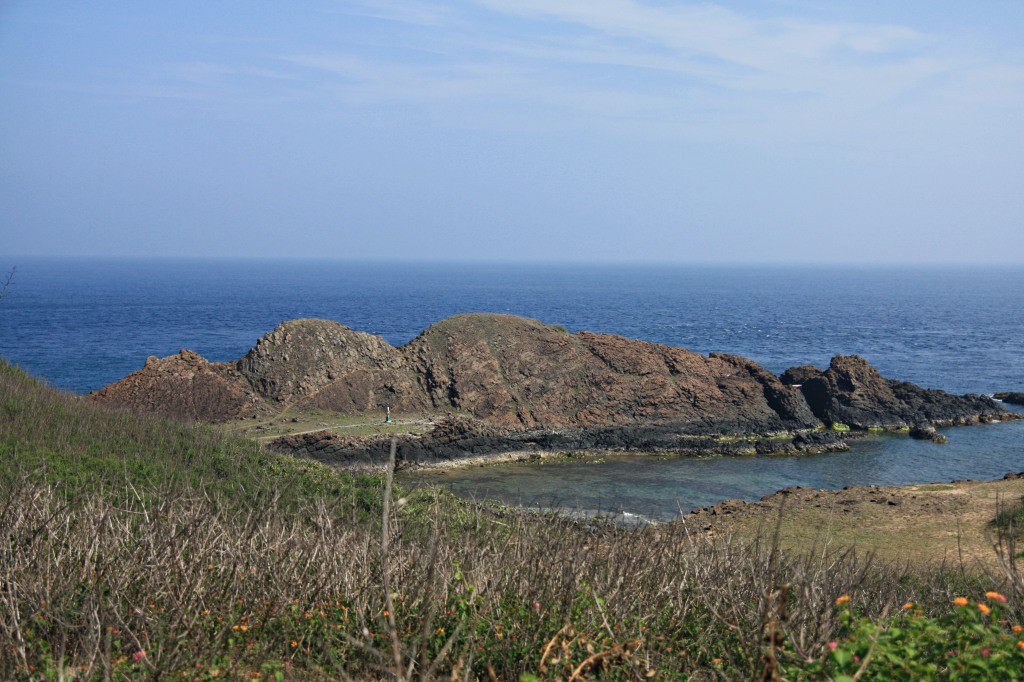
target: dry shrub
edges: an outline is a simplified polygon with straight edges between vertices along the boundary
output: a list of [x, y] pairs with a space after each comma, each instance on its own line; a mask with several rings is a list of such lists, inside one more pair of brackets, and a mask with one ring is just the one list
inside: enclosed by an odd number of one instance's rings
[[835, 598], [853, 593], [862, 612], [881, 614], [908, 599], [920, 604], [943, 604], [960, 579], [953, 570], [919, 576], [847, 550], [787, 554], [778, 550], [769, 531], [752, 543], [694, 535], [681, 523], [632, 530], [555, 515], [496, 514], [475, 506], [453, 515], [437, 495], [433, 507], [412, 514], [402, 500], [384, 505], [385, 515], [377, 525], [351, 519], [346, 503], [330, 507], [321, 501], [296, 508], [272, 498], [244, 512], [223, 508], [197, 490], [139, 492], [129, 487], [118, 504], [103, 495], [66, 498], [26, 477], [7, 482], [0, 513], [0, 666], [9, 676], [73, 675], [85, 679], [146, 675], [206, 676], [212, 671], [239, 677], [258, 670], [290, 677], [489, 678], [513, 680], [528, 672], [552, 679], [627, 678], [697, 674], [753, 677], [772, 672], [777, 662], [816, 659], [836, 630]]
[[948, 611], [952, 597], [1001, 588], [1011, 596], [1005, 616], [1018, 623], [1024, 590], [1013, 531], [1000, 532], [995, 541], [1008, 577], [972, 576], [956, 565], [926, 571], [876, 562], [871, 556], [829, 546], [802, 553], [781, 552], [770, 525], [754, 541], [707, 537], [681, 522], [632, 530], [561, 514], [512, 513], [454, 500], [440, 491], [398, 492], [393, 501], [390, 479], [352, 479], [311, 463], [266, 453], [257, 444], [199, 428], [98, 410], [69, 395], [47, 389], [0, 361], [0, 619], [0, 679], [251, 678], [253, 673], [288, 679], [519, 679], [524, 673], [550, 679], [730, 678], [773, 679], [807, 661], [820, 661], [840, 625], [834, 601], [850, 594], [859, 614], [879, 618], [909, 600], [926, 614]]

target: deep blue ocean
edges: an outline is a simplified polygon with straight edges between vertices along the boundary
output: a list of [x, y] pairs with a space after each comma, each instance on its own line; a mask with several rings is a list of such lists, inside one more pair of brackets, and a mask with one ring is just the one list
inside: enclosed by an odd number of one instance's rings
[[[280, 321], [300, 317], [329, 318], [401, 345], [444, 317], [463, 312], [508, 312], [577, 330], [604, 332], [689, 348], [700, 353], [719, 351], [747, 356], [777, 373], [798, 363], [826, 366], [832, 354], [861, 354], [886, 376], [958, 393], [1024, 390], [1024, 267], [861, 267], [649, 265], [350, 263], [334, 261], [108, 260], [20, 258], [0, 265], [4, 272], [16, 264], [15, 278], [0, 305], [0, 356], [60, 388], [82, 393], [99, 388], [142, 366], [149, 355], [165, 356], [187, 347], [214, 361], [237, 360]], [[822, 458], [776, 458], [771, 466], [760, 458], [676, 461], [649, 460], [653, 473], [628, 487], [644, 492], [634, 501], [618, 482], [639, 476], [638, 459], [621, 471], [602, 465], [576, 465], [574, 477], [590, 470], [596, 474], [574, 484], [575, 504], [624, 508], [655, 516], [725, 497], [752, 497], [786, 485], [839, 485], [869, 481], [870, 473], [891, 469], [907, 449], [925, 453], [897, 468], [922, 481], [989, 477], [1024, 468], [1024, 429], [1017, 423], [952, 430], [947, 447], [883, 438], [848, 453], [824, 457], [824, 474], [809, 466]], [[497, 467], [489, 477], [501, 479], [504, 490], [464, 475], [462, 492], [508, 498], [539, 494], [537, 480], [566, 480], [545, 464], [515, 481], [517, 467]], [[916, 482], [889, 472], [884, 482]], [[869, 454], [888, 465], [862, 466]]]

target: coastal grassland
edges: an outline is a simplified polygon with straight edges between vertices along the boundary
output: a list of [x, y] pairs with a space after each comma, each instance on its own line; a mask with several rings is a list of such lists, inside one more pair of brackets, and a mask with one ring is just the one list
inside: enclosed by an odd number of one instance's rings
[[363, 437], [396, 434], [422, 434], [430, 430], [439, 416], [426, 414], [394, 414], [391, 422], [386, 422], [383, 410], [379, 414], [346, 414], [317, 409], [305, 410], [290, 408], [282, 412], [260, 419], [241, 419], [229, 422], [221, 426], [227, 433], [262, 440], [269, 440], [283, 436], [326, 430], [342, 435]]
[[[934, 666], [948, 676], [984, 664], [988, 679], [1004, 679], [1024, 665], [1024, 653], [1017, 645], [1024, 583], [1012, 565], [1003, 576], [976, 574], [954, 567], [910, 568], [839, 546], [814, 552], [782, 549], [773, 530], [751, 536], [706, 537], [681, 522], [633, 530], [558, 516], [515, 514], [460, 502], [439, 491], [394, 489], [389, 477], [353, 478], [316, 465], [267, 453], [257, 444], [206, 429], [106, 412], [40, 385], [17, 370], [0, 364], [0, 458], [0, 677], [12, 679], [499, 679], [827, 679], [859, 674], [860, 679], [895, 679]], [[921, 646], [910, 656], [902, 636]]]
[[997, 513], [991, 524], [997, 531], [1009, 536], [1017, 538], [1024, 537], [1024, 495], [1016, 499], [1002, 500]]
[[958, 482], [954, 484], [924, 484], [880, 488], [855, 486], [836, 491], [789, 489], [759, 501], [720, 505], [713, 514], [702, 512], [691, 518], [692, 525], [705, 533], [755, 537], [777, 522], [781, 547], [794, 551], [809, 550], [827, 543], [836, 546], [857, 547], [887, 561], [926, 565], [966, 565], [978, 571], [1000, 572], [999, 556], [992, 548], [1000, 533], [1008, 540], [1010, 532], [1018, 533], [1022, 525], [1021, 497], [1024, 493], [1024, 478], [984, 482]]

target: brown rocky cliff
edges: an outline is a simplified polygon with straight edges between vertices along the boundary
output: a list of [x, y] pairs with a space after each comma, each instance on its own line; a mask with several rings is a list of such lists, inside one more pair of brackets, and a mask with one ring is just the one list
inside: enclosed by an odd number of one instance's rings
[[491, 423], [524, 428], [578, 426], [587, 427], [665, 421], [707, 424], [712, 422], [747, 423], [759, 430], [808, 427], [817, 424], [798, 391], [782, 384], [775, 376], [748, 360], [732, 356], [703, 356], [690, 351], [616, 336], [583, 332], [571, 335], [563, 329], [512, 316], [478, 314], [453, 317], [434, 326], [402, 349], [419, 368], [434, 407], [462, 409]]
[[858, 427], [898, 427], [920, 422], [961, 423], [1003, 413], [993, 401], [977, 397], [958, 397], [883, 378], [861, 358], [838, 356], [826, 372], [809, 367], [791, 369], [781, 380], [749, 359], [723, 354], [702, 355], [683, 349], [590, 332], [573, 333], [532, 320], [508, 315], [472, 314], [442, 320], [399, 349], [380, 338], [323, 320], [296, 320], [281, 324], [235, 364], [212, 364], [189, 352], [149, 363], [145, 368], [89, 397], [93, 400], [192, 419], [218, 421], [249, 414], [255, 409], [316, 408], [351, 413], [381, 410], [385, 404], [400, 412], [462, 412], [495, 426], [515, 430], [660, 425], [659, 440], [669, 434], [762, 434], [806, 428], [839, 421]]
[[89, 395], [88, 398], [97, 402], [143, 414], [156, 414], [189, 421], [221, 422], [262, 408], [262, 399], [248, 390], [231, 363], [210, 363], [194, 352], [182, 350], [178, 354], [161, 359], [149, 357], [144, 368], [115, 383]]
[[312, 319], [299, 319], [283, 323], [262, 338], [237, 364], [238, 371], [248, 384], [251, 391], [272, 401], [304, 408], [318, 408], [350, 413], [381, 410], [386, 403], [398, 410], [411, 411], [425, 409], [429, 404], [419, 386], [416, 375], [408, 368], [402, 353], [378, 336], [352, 330], [335, 322]]

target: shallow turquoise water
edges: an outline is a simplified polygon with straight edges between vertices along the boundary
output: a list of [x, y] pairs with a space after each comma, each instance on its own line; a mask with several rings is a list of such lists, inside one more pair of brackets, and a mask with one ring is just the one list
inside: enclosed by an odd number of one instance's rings
[[492, 500], [529, 507], [560, 507], [574, 510], [632, 514], [665, 521], [692, 510], [732, 498], [754, 500], [788, 486], [836, 489], [849, 485], [897, 485], [970, 479], [984, 480], [1002, 477], [1005, 473], [1024, 471], [1024, 420], [994, 424], [943, 429], [950, 441], [944, 446], [896, 435], [877, 436], [853, 444], [848, 452], [779, 457], [773, 456], [670, 458], [621, 454], [608, 455], [597, 461], [569, 461], [505, 464], [441, 472], [417, 472], [403, 475], [405, 482], [421, 481], [446, 487], [461, 496]]

